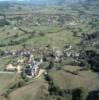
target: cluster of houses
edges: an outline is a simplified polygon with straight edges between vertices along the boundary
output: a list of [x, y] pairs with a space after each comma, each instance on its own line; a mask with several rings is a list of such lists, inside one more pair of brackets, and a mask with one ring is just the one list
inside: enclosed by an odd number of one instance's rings
[[[75, 16], [71, 17], [71, 15], [69, 15], [63, 14], [64, 15], [56, 14], [53, 15], [49, 14], [42, 14], [44, 15], [40, 14], [36, 13], [37, 14], [33, 14], [33, 16], [34, 20], [36, 16], [37, 20], [35, 21], [36, 20], [33, 21], [32, 17], [28, 18], [22, 22], [24, 22], [25, 25], [27, 23], [25, 22], [30, 22], [29, 24], [34, 25], [34, 26], [47, 25], [60, 25], [64, 24], [72, 26], [77, 25], [77, 22], [73, 20], [75, 20], [73, 17]], [[32, 24], [31, 24], [31, 20], [32, 20]], [[72, 21], [70, 20], [73, 19]]]
[[29, 49], [22, 49], [17, 51], [5, 50], [1, 50], [0, 52], [0, 56], [30, 56], [34, 49], [30, 51]]
[[42, 57], [41, 59], [38, 60], [40, 61], [34, 60], [34, 56], [32, 55], [31, 54], [28, 60], [27, 65], [25, 69], [25, 73], [29, 76], [35, 77], [33, 76], [35, 76], [39, 73], [40, 67], [40, 66], [43, 62], [43, 61]]
[[29, 63], [26, 67], [25, 69], [25, 73], [29, 76], [35, 77], [39, 72], [40, 68], [40, 66], [43, 62], [42, 58], [40, 61], [37, 61], [33, 60], [30, 62]]
[[78, 52], [72, 51], [68, 51], [64, 54], [68, 57], [78, 58], [80, 55], [80, 53]]
[[[36, 49], [38, 48], [34, 49], [36, 48], [30, 49], [24, 49], [14, 52], [16, 51], [12, 52], [11, 51], [9, 52], [6, 51], [5, 53], [6, 55], [10, 55], [19, 57], [21, 56], [22, 58], [17, 60], [16, 62], [18, 63], [16, 65], [10, 64], [6, 65], [5, 70], [6, 71], [11, 71], [15, 72], [20, 73], [24, 70], [24, 72], [25, 72], [27, 76], [33, 76], [33, 77], [37, 75], [39, 72], [41, 64], [42, 66], [43, 61], [43, 55], [44, 57], [43, 53], [40, 53], [45, 51], [47, 54], [49, 49], [47, 48], [49, 47], [44, 47], [46, 48], [42, 48]], [[63, 59], [61, 58], [67, 57], [78, 58], [80, 55], [80, 53], [72, 49], [74, 48], [70, 45], [67, 45], [63, 51], [58, 49], [53, 48], [52, 50], [51, 48], [52, 54], [54, 59], [53, 59], [55, 63], [59, 62]], [[38, 58], [40, 59], [36, 60], [34, 59], [34, 55], [32, 55], [37, 53], [40, 57]], [[25, 63], [25, 67], [23, 66]], [[41, 54], [42, 56], [40, 56]], [[26, 59], [27, 58], [29, 59]]]
[[54, 57], [55, 59], [54, 60], [55, 62], [59, 62], [63, 59], [62, 58], [66, 57], [67, 58], [71, 58], [78, 59], [80, 55], [80, 53], [79, 52], [71, 51], [62, 51], [64, 52], [60, 51], [56, 51]]
[[24, 69], [26, 75], [28, 76], [32, 76], [32, 77], [36, 76], [39, 72], [40, 68], [40, 66], [43, 62], [42, 58], [38, 61], [34, 60], [34, 58], [32, 54], [29, 54], [31, 55], [27, 58], [29, 58], [26, 64], [26, 67], [20, 65], [23, 63], [24, 63], [25, 59], [19, 59], [17, 60], [17, 64], [15, 65], [11, 64], [7, 64], [5, 68], [5, 71], [16, 72], [17, 73], [21, 73], [23, 70]]
[[62, 51], [60, 50], [54, 50], [54, 52], [55, 62], [61, 61], [59, 60], [63, 57], [79, 58], [80, 54], [80, 52], [76, 50], [75, 51], [72, 45], [68, 45], [64, 47], [66, 48]]

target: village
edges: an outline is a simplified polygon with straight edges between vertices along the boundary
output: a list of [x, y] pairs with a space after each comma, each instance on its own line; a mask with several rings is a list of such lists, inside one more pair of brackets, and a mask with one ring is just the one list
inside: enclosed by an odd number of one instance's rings
[[[76, 20], [76, 16], [75, 15], [71, 16], [70, 14], [62, 14], [64, 15], [58, 14], [45, 14], [34, 12], [29, 14], [27, 13], [22, 14], [20, 13], [13, 15], [15, 14], [9, 14], [6, 16], [5, 14], [1, 14], [0, 16], [1, 26], [2, 28], [4, 25], [4, 29], [1, 28], [0, 31], [1, 33], [4, 32], [7, 34], [8, 38], [5, 38], [1, 40], [0, 45], [1, 47], [0, 52], [0, 56], [1, 58], [6, 57], [15, 58], [4, 64], [3, 67], [1, 71], [3, 70], [5, 73], [12, 72], [20, 74], [24, 72], [27, 76], [27, 77], [29, 76], [36, 77], [40, 71], [43, 67], [43, 65], [47, 62], [49, 65], [52, 59], [53, 63], [61, 63], [62, 61], [65, 62], [65, 60], [71, 58], [75, 59], [73, 62], [77, 62], [75, 58], [79, 59], [78, 58], [80, 54], [79, 50], [75, 50], [76, 46], [69, 43], [65, 43], [63, 49], [60, 49], [60, 47], [56, 46], [49, 47], [49, 43], [45, 43], [45, 40], [44, 42], [45, 46], [40, 46], [42, 47], [37, 46], [32, 48], [33, 47], [27, 46], [30, 45], [32, 46], [34, 44], [27, 44], [23, 43], [26, 42], [33, 38], [40, 37], [44, 37], [46, 33], [47, 34], [51, 34], [63, 31], [67, 27], [75, 26], [79, 23], [80, 19], [79, 20], [79, 21]], [[15, 47], [17, 45], [22, 45], [22, 47], [18, 49], [14, 49], [14, 45]], [[8, 47], [6, 46], [10, 46], [13, 48], [9, 49], [10, 48], [2, 50], [2, 47]], [[44, 31], [42, 30], [43, 28], [39, 28], [43, 26], [47, 26]], [[18, 9], [16, 6], [14, 7], [8, 9]], [[47, 28], [49, 27], [48, 31], [46, 31], [46, 28]], [[49, 29], [53, 27], [53, 31]], [[59, 29], [54, 29], [57, 27]], [[36, 54], [37, 58], [35, 56]], [[46, 68], [48, 66], [47, 64]], [[34, 27], [33, 29], [31, 28]], [[13, 33], [14, 35], [11, 34]], [[36, 28], [37, 26], [37, 30]], [[42, 29], [40, 30], [38, 29]], [[16, 61], [13, 61], [14, 60]]]
[[[1, 57], [6, 57], [8, 56], [13, 57], [17, 57], [17, 58], [14, 63], [12, 62], [11, 64], [11, 62], [5, 65], [4, 71], [5, 73], [8, 72], [12, 72], [20, 74], [20, 73], [25, 72], [25, 73], [27, 76], [27, 77], [31, 76], [32, 77], [36, 77], [43, 66], [44, 60], [46, 61], [47, 59], [49, 63], [50, 61], [50, 59], [53, 58], [53, 62], [56, 63], [60, 63], [64, 57], [69, 58], [73, 58], [78, 59], [78, 58], [80, 54], [81, 53], [77, 52], [74, 51], [72, 46], [68, 44], [65, 47], [64, 51], [59, 50], [56, 48], [49, 49], [49, 47], [39, 48], [27, 49], [25, 48], [21, 50], [17, 51], [11, 51], [5, 50], [7, 51], [1, 51], [0, 54]], [[35, 56], [35, 59], [33, 54], [37, 54], [38, 57], [36, 58]]]
[[[51, 4], [43, 5], [35, 5], [29, 2], [30, 0], [26, 0], [27, 2], [21, 0], [17, 2], [0, 2], [0, 100], [99, 100], [94, 97], [99, 97], [99, 77], [98, 79], [99, 73], [99, 27], [98, 29], [99, 20], [98, 9], [96, 5], [99, 3], [98, 0], [94, 0], [94, 1], [91, 5], [87, 3], [82, 3], [80, 2], [76, 4], [67, 5], [68, 2], [66, 2], [66, 5], [61, 5], [62, 0], [52, 0]], [[74, 0], [69, 0], [69, 2], [73, 2]], [[90, 99], [91, 95], [94, 98]], [[55, 2], [59, 1], [58, 4]], [[75, 0], [76, 2], [80, 0]], [[40, 1], [42, 0], [35, 0]], [[84, 1], [86, 0], [81, 0]]]

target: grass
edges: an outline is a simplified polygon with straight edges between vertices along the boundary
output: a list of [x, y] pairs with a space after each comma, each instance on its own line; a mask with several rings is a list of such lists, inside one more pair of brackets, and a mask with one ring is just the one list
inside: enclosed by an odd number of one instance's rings
[[56, 32], [62, 28], [60, 27], [56, 25], [57, 26], [53, 25], [49, 25], [47, 26], [40, 26], [34, 27], [34, 29], [45, 33], [51, 32], [53, 32], [51, 33]]
[[0, 70], [4, 70], [4, 68], [6, 67], [6, 63], [7, 65], [8, 63], [11, 59], [11, 57], [1, 57], [0, 60]]
[[14, 83], [15, 77], [17, 75], [9, 74], [0, 74], [0, 93], [4, 91], [6, 88], [7, 90], [8, 85], [12, 83], [13, 81]]
[[51, 71], [49, 74], [53, 80], [54, 84], [60, 88], [61, 89], [72, 89], [79, 88], [83, 88], [87, 91], [91, 91], [97, 89], [97, 87], [99, 84], [99, 80], [97, 74], [93, 73], [95, 72], [87, 71], [83, 71], [79, 72], [79, 74], [78, 75], [74, 75], [70, 73], [62, 71], [63, 70], [57, 71], [53, 70], [55, 71]]
[[[46, 34], [44, 35], [46, 36], [35, 36], [31, 39], [29, 39], [24, 43], [36, 46], [40, 47], [38, 46], [43, 46], [49, 44], [51, 44], [53, 46], [57, 46], [61, 48], [63, 46], [64, 46], [65, 43], [70, 43], [72, 44], [79, 43], [80, 39], [81, 38], [74, 37], [72, 36], [72, 32], [64, 30], [59, 31], [61, 28], [57, 26], [37, 26], [39, 27], [35, 27], [31, 30], [35, 30], [40, 31]], [[19, 35], [18, 37], [14, 37], [13, 39], [13, 37], [15, 33], [13, 32], [9, 35], [11, 36], [7, 36], [5, 32], [4, 35], [5, 36], [2, 36], [0, 40], [2, 45], [2, 43], [7, 44], [10, 40], [14, 40], [18, 41], [22, 39], [24, 38], [22, 37], [28, 37], [28, 34], [24, 34], [20, 32], [18, 33]], [[10, 46], [0, 47], [0, 49], [5, 49], [9, 47], [9, 49], [16, 49], [22, 47], [22, 45], [21, 47], [22, 43], [19, 45]]]
[[51, 44], [53, 46], [62, 48], [66, 43], [76, 44], [77, 43], [81, 40], [80, 39], [76, 37], [73, 37], [71, 32], [68, 32], [64, 30], [63, 31], [55, 33], [45, 34], [44, 38], [43, 36], [41, 37], [36, 37], [29, 40], [28, 39], [28, 43], [38, 46], [42, 46], [47, 44]]
[[[37, 97], [36, 96], [41, 89], [42, 86], [46, 86], [46, 83], [43, 76], [40, 77], [32, 82], [32, 83], [23, 87], [16, 90], [9, 94], [9, 96], [10, 100], [28, 100], [26, 99], [31, 100], [37, 100]], [[39, 93], [42, 94], [42, 92]], [[38, 94], [38, 96], [39, 96], [39, 95]]]
[[2, 96], [0, 96], [0, 100], [7, 100]]

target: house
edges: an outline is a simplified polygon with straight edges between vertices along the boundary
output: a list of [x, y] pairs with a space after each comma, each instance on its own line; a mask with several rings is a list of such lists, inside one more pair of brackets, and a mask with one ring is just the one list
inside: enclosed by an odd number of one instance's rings
[[34, 70], [32, 66], [30, 65], [28, 65], [25, 69], [25, 71], [26, 75], [30, 76], [34, 76], [35, 74], [34, 75]]
[[72, 57], [79, 57], [80, 55], [81, 54], [77, 52], [73, 52], [75, 53], [72, 53]]
[[8, 64], [7, 66], [6, 64], [5, 71], [10, 71], [15, 72], [16, 71], [16, 67], [11, 64]]
[[74, 47], [72, 45], [66, 44], [64, 47], [66, 51], [70, 50]]
[[16, 52], [17, 57], [18, 56], [22, 56], [26, 57], [30, 56], [31, 52], [30, 51], [26, 49], [23, 49]]
[[21, 73], [21, 71], [22, 67], [19, 65], [13, 66], [12, 64], [8, 64], [7, 66], [6, 64], [5, 71], [9, 71], [14, 72]]
[[31, 61], [31, 63], [29, 63], [25, 69], [25, 72], [27, 76], [31, 76], [34, 77], [38, 74], [40, 67], [40, 66], [43, 62], [42, 58], [39, 62], [34, 60], [35, 61]]
[[13, 27], [13, 30], [18, 30], [18, 27]]
[[71, 57], [72, 53], [73, 52], [66, 52], [66, 56], [69, 57]]
[[16, 52], [14, 51], [12, 51], [12, 55], [15, 56], [16, 54]]
[[39, 69], [39, 66], [35, 65], [37, 64], [31, 63], [33, 64], [28, 64], [25, 70], [25, 73], [29, 76], [35, 77]]
[[9, 50], [5, 50], [4, 53], [5, 57], [6, 56], [12, 55], [12, 54]]
[[61, 61], [61, 57], [63, 56], [63, 52], [59, 50], [56, 50], [54, 56], [55, 56], [55, 60], [53, 61], [57, 62]]
[[21, 63], [21, 64], [25, 62], [25, 59], [19, 59], [18, 58], [17, 63]]
[[75, 22], [70, 22], [66, 25], [70, 25], [73, 26], [78, 24]]
[[63, 55], [62, 51], [58, 50], [55, 51], [55, 56], [58, 57], [64, 56]]
[[34, 55], [33, 57], [32, 53], [28, 59], [28, 63], [32, 63], [30, 62], [34, 61]]

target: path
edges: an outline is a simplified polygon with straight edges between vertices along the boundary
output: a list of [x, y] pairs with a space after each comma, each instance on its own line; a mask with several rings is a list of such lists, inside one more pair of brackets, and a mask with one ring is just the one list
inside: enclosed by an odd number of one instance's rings
[[14, 74], [16, 72], [12, 72], [0, 71], [0, 74]]
[[40, 69], [39, 73], [38, 74], [34, 79], [38, 78], [46, 71], [44, 69]]

